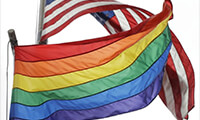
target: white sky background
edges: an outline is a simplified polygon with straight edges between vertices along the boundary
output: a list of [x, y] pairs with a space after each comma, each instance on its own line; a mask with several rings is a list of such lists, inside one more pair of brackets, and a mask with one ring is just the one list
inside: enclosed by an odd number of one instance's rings
[[[0, 95], [1, 99], [0, 106], [0, 120], [5, 120], [6, 112], [6, 82], [7, 44], [8, 40], [7, 30], [11, 28], [15, 29], [19, 45], [31, 44], [35, 44], [36, 28], [36, 19], [39, 0], [1, 0], [1, 7], [0, 5], [1, 13], [1, 22], [0, 26], [1, 26], [0, 40], [1, 44], [0, 51], [1, 62], [0, 67], [1, 71], [0, 82]], [[177, 36], [181, 42], [193, 65], [195, 71], [196, 85], [195, 97], [196, 103], [196, 107], [191, 111], [190, 116], [190, 120], [199, 120], [199, 93], [199, 41], [199, 0], [172, 0], [174, 7], [174, 19], [169, 22], [169, 26]], [[70, 41], [81, 40], [103, 36], [108, 35], [106, 31], [94, 18], [89, 15], [86, 15], [76, 20], [63, 31], [57, 35], [49, 39], [49, 43], [58, 43]], [[175, 120], [171, 113], [167, 109], [161, 101], [158, 96], [149, 106], [144, 109], [137, 111], [113, 117], [107, 118], [104, 120]], [[140, 7], [155, 13], [161, 12], [163, 1], [165, 0], [119, 0], [119, 1]], [[9, 57], [9, 94], [12, 88], [13, 70], [13, 56], [10, 50]]]

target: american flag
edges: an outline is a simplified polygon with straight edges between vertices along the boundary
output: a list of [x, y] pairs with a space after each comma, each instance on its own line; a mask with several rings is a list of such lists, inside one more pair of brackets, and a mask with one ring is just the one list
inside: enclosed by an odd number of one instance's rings
[[[114, 34], [125, 31], [129, 30], [135, 26], [139, 24], [153, 15], [153, 14], [143, 9], [135, 7], [131, 7], [129, 6], [113, 0], [46, 0], [44, 10], [44, 19], [42, 19], [42, 25], [41, 36], [40, 41], [43, 41], [56, 34], [62, 30], [74, 20], [82, 15], [90, 13], [107, 29], [110, 34]], [[179, 41], [171, 30], [173, 44], [170, 53], [165, 70], [163, 81], [163, 85], [159, 95], [162, 100], [167, 107], [178, 120], [187, 119], [188, 112], [194, 107], [194, 72], [191, 63]], [[165, 1], [170, 4], [172, 3], [168, 0]]]
[[46, 0], [46, 5], [44, 11], [43, 27], [41, 40], [44, 40], [53, 35], [54, 35], [62, 30], [71, 22], [76, 18], [84, 14], [89, 13], [91, 12], [89, 11], [102, 10], [107, 10], [103, 7], [113, 6], [117, 7], [118, 6], [123, 6], [122, 4], [113, 0], [72, 0]]

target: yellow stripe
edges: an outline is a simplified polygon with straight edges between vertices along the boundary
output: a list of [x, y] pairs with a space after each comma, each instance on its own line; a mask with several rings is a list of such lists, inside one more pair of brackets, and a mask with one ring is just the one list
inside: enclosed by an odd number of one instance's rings
[[[45, 91], [57, 89], [82, 84], [88, 82], [113, 74], [122, 70], [126, 68], [133, 63], [136, 59], [141, 53], [155, 38], [161, 34], [166, 27], [167, 25], [168, 20], [170, 16], [168, 18], [164, 20], [153, 30], [139, 41], [135, 44], [121, 53], [121, 54], [111, 61], [101, 66], [89, 69], [84, 70], [62, 75], [53, 76], [49, 77], [35, 78], [25, 76], [18, 74], [17, 73], [14, 77], [14, 88], [19, 88], [30, 92]], [[134, 39], [134, 35], [128, 38], [130, 39]]]

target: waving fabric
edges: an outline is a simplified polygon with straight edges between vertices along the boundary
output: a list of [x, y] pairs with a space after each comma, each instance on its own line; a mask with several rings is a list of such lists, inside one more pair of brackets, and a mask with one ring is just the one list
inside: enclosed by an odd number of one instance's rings
[[[112, 35], [104, 37], [76, 42], [48, 45], [15, 46], [15, 69], [11, 108], [10, 119], [14, 120], [27, 119], [33, 120], [38, 119], [55, 120], [74, 120], [95, 119], [107, 117], [136, 110], [143, 108], [150, 104], [160, 92], [161, 98], [164, 102], [178, 119], [182, 119], [186, 115], [188, 111], [184, 111], [184, 115], [180, 115], [177, 111], [181, 106], [171, 109], [168, 105], [166, 94], [166, 87], [168, 80], [172, 80], [170, 75], [174, 76], [174, 72], [172, 68], [173, 64], [170, 60], [175, 60], [172, 58], [178, 54], [171, 51], [181, 45], [174, 42], [178, 41], [168, 27], [168, 20], [172, 18], [172, 7], [170, 1], [165, 1], [162, 12], [154, 16], [150, 13], [138, 8], [122, 4], [113, 0], [46, 0], [44, 24], [41, 40], [42, 41], [62, 30], [75, 19], [84, 14], [91, 13]], [[192, 87], [191, 90], [188, 95], [192, 95]], [[192, 75], [189, 71], [187, 75]], [[193, 103], [189, 103], [192, 108]]]

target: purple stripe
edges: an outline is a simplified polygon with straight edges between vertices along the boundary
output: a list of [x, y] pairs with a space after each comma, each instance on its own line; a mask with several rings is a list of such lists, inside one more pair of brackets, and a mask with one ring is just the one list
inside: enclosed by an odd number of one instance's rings
[[62, 119], [69, 120], [79, 120], [92, 119], [96, 119], [103, 118], [119, 114], [137, 110], [145, 107], [152, 102], [153, 99], [158, 95], [161, 88], [163, 75], [163, 71], [150, 86], [144, 91], [137, 95], [133, 97], [116, 102], [108, 105], [97, 108], [86, 110], [68, 111], [67, 110], [59, 111], [53, 114], [46, 119], [47, 120], [64, 120]]

